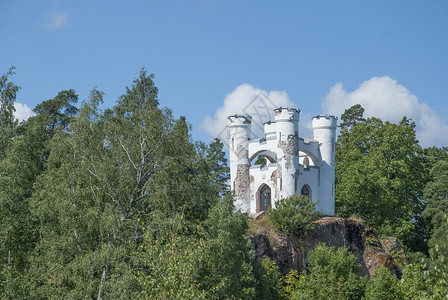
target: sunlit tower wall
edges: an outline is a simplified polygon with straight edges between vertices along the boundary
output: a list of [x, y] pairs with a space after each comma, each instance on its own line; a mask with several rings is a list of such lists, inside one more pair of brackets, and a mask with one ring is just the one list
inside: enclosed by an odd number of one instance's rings
[[230, 176], [231, 190], [234, 191], [235, 197], [235, 208], [240, 210], [243, 212], [250, 212], [250, 177], [249, 173], [250, 165], [248, 148], [248, 144], [251, 136], [251, 117], [244, 115], [235, 115], [228, 117], [229, 156], [230, 160]]
[[329, 115], [319, 115], [312, 118], [312, 126], [314, 134], [314, 139], [318, 141], [322, 160], [322, 164], [320, 170], [320, 177], [319, 200], [317, 207], [323, 214], [330, 215], [334, 215], [335, 211], [335, 188], [334, 184], [335, 180], [335, 145], [337, 122], [337, 117]]
[[280, 196], [279, 198], [286, 198], [292, 196], [296, 193], [296, 186], [298, 173], [299, 161], [298, 136], [299, 136], [299, 122], [300, 110], [296, 108], [285, 108], [281, 107], [276, 109], [275, 110], [275, 117], [276, 131], [278, 143], [277, 154], [278, 162], [277, 181], [277, 185]]

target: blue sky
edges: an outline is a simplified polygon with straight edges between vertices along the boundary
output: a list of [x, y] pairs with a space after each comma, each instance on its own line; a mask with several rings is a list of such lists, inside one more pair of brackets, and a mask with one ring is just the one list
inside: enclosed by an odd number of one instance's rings
[[172, 108], [176, 116], [185, 115], [193, 127], [193, 138], [205, 141], [218, 134], [225, 125], [225, 116], [247, 107], [254, 95], [265, 94], [277, 104], [295, 105], [302, 110], [302, 132], [309, 135], [309, 123], [311, 116], [323, 113], [338, 115], [353, 104], [360, 103], [366, 108], [366, 115], [396, 122], [405, 114], [417, 122], [417, 136], [424, 146], [448, 146], [448, 1], [443, 1], [230, 1], [208, 0], [176, 1], [24, 1], [0, 0], [0, 73], [5, 73], [12, 64], [17, 67], [13, 81], [22, 87], [18, 97], [18, 113], [26, 114], [26, 107], [32, 108], [42, 101], [52, 98], [61, 90], [74, 88], [83, 100], [94, 86], [105, 92], [105, 106], [111, 107], [143, 67], [155, 74], [161, 105]]

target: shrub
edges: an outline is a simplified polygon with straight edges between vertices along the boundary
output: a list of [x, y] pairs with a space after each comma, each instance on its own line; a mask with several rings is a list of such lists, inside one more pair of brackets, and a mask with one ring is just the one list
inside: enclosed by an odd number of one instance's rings
[[320, 211], [315, 211], [316, 203], [308, 200], [308, 197], [296, 195], [280, 200], [276, 203], [276, 208], [269, 210], [268, 215], [273, 225], [282, 232], [289, 235], [295, 235], [314, 228], [313, 224], [312, 222], [320, 217], [321, 215]]
[[390, 272], [386, 267], [382, 266], [375, 272], [375, 277], [369, 281], [366, 289], [365, 298], [366, 300], [395, 299], [403, 299], [403, 297], [399, 290], [397, 285], [398, 279], [393, 275]]
[[344, 247], [337, 248], [329, 247], [324, 244], [320, 244], [308, 255], [308, 269], [302, 273], [297, 280], [291, 279], [291, 275], [286, 285], [285, 292], [291, 299], [346, 299], [348, 300], [361, 299], [364, 295], [366, 283], [366, 278], [357, 275], [361, 267], [356, 261], [355, 256]]

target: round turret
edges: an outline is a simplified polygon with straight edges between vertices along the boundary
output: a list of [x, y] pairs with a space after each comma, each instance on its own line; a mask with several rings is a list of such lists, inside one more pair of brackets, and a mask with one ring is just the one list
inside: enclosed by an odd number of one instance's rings
[[239, 115], [238, 114], [234, 115], [228, 116], [228, 125], [231, 126], [241, 126], [250, 125], [251, 121], [251, 116], [249, 115]]
[[249, 177], [249, 171], [250, 165], [248, 147], [251, 129], [251, 117], [246, 115], [234, 115], [228, 117], [228, 130], [229, 146], [230, 170], [231, 189], [235, 194], [235, 207], [244, 212], [250, 212], [250, 192], [249, 188], [250, 184]]
[[251, 122], [251, 116], [245, 115], [234, 115], [228, 117], [228, 132], [230, 141], [234, 140], [233, 141], [230, 146], [231, 146], [231, 150], [234, 150], [235, 142], [236, 140], [239, 143], [243, 142], [247, 142], [250, 138]]
[[285, 108], [281, 107], [276, 109], [275, 110], [275, 117], [277, 136], [277, 149], [278, 167], [279, 175], [277, 181], [277, 185], [279, 188], [279, 198], [286, 198], [295, 194], [295, 189], [297, 178], [297, 171], [299, 163], [298, 134], [299, 136], [299, 120], [300, 110], [296, 108]]
[[268, 139], [275, 138], [276, 136], [276, 122], [274, 121], [269, 121], [264, 123], [264, 131], [266, 140]]
[[334, 166], [334, 159], [335, 143], [337, 123], [337, 117], [329, 115], [319, 115], [312, 118], [312, 126], [314, 134], [314, 139], [320, 142], [321, 146], [321, 151], [322, 159], [330, 164]]
[[296, 108], [285, 108], [281, 107], [276, 109], [275, 110], [275, 120], [277, 125], [276, 128], [278, 135], [279, 141], [285, 141], [291, 135], [298, 136], [299, 132], [298, 125], [299, 127], [299, 122], [300, 110]]
[[330, 115], [319, 115], [312, 118], [312, 125], [313, 129], [336, 129], [337, 125], [337, 117]]
[[320, 176], [321, 185], [320, 200], [318, 204], [319, 209], [325, 214], [330, 215], [334, 215], [335, 210], [334, 201], [335, 197], [334, 192], [335, 168], [335, 145], [337, 122], [337, 117], [329, 115], [320, 115], [313, 117], [312, 124], [314, 135], [314, 139], [318, 141], [320, 146], [319, 146], [322, 162]]

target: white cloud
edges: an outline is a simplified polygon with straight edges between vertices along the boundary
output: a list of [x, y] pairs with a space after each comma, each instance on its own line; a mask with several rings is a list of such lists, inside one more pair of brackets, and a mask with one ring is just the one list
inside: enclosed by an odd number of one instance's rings
[[416, 131], [417, 137], [423, 147], [438, 146], [448, 146], [448, 123], [440, 117], [425, 103], [419, 102], [418, 98], [410, 92], [407, 88], [388, 76], [382, 77], [374, 77], [362, 83], [357, 89], [352, 92], [347, 92], [343, 87], [342, 83], [338, 83], [332, 87], [322, 102], [322, 109], [324, 113], [340, 116], [345, 110], [353, 105], [358, 104], [365, 108], [364, 117], [370, 117], [374, 116], [397, 124], [405, 115], [416, 123]]
[[55, 30], [67, 24], [68, 14], [63, 12], [59, 12], [57, 11], [48, 16], [48, 20], [43, 24], [43, 27], [48, 30]]
[[238, 114], [248, 114], [252, 116], [252, 137], [263, 137], [263, 122], [274, 119], [274, 109], [281, 106], [286, 107], [296, 107], [285, 91], [273, 91], [267, 92], [246, 83], [240, 85], [225, 97], [223, 105], [217, 109], [213, 117], [206, 116], [201, 125], [202, 128], [211, 138], [218, 137], [225, 141], [227, 136], [226, 129], [228, 116]]
[[14, 115], [19, 122], [26, 120], [30, 117], [34, 116], [35, 114], [30, 107], [29, 108], [26, 104], [18, 103], [20, 102], [15, 102], [14, 105], [16, 111], [15, 111]]

